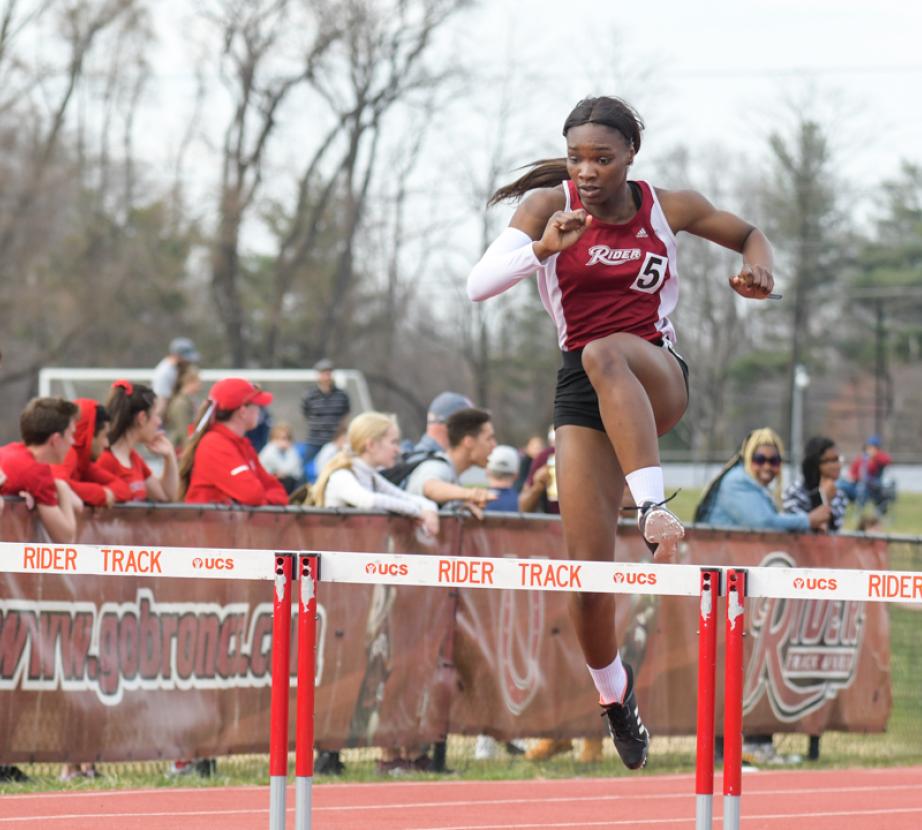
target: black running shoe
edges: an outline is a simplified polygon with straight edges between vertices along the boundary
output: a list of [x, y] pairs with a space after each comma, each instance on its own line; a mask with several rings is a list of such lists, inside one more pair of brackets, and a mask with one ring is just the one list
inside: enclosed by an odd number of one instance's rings
[[340, 753], [337, 751], [320, 751], [318, 754], [314, 764], [314, 773], [320, 775], [320, 774], [333, 775], [341, 775], [346, 768], [340, 758]]
[[667, 508], [661, 503], [645, 502], [640, 509], [638, 517], [638, 526], [652, 556], [654, 557], [661, 543], [668, 555], [664, 558], [668, 561], [674, 561], [678, 542], [684, 535], [684, 528], [680, 520]]
[[615, 747], [623, 763], [630, 769], [638, 769], [646, 766], [650, 736], [640, 717], [634, 692], [633, 673], [631, 667], [625, 663], [624, 667], [628, 681], [623, 704], [615, 703], [604, 705], [602, 715], [606, 720]]

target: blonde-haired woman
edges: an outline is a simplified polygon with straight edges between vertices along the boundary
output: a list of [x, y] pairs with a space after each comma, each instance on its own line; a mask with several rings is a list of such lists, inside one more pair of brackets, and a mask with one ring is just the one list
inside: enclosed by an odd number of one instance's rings
[[439, 528], [437, 505], [429, 499], [408, 493], [387, 481], [375, 470], [393, 466], [400, 455], [399, 432], [395, 419], [389, 415], [377, 412], [365, 412], [354, 418], [348, 427], [346, 448], [338, 453], [322, 470], [312, 490], [312, 503], [324, 507], [353, 507], [365, 510], [384, 510], [416, 518], [427, 533], [436, 536]]
[[715, 480], [708, 487], [695, 513], [695, 521], [723, 527], [742, 527], [754, 529], [794, 531], [825, 530], [831, 515], [828, 505], [820, 505], [808, 513], [784, 514], [780, 512], [781, 494], [781, 470], [784, 448], [780, 438], [771, 428], [760, 428], [751, 432]]

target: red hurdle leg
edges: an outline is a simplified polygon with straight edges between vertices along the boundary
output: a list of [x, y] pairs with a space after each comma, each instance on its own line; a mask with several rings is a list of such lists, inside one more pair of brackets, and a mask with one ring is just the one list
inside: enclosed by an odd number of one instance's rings
[[741, 797], [743, 666], [745, 615], [746, 571], [738, 569], [729, 569], [726, 573], [726, 609], [725, 680], [724, 747], [724, 764], [723, 787], [724, 800], [723, 825], [724, 830], [740, 830], [740, 801]]
[[708, 568], [701, 570], [698, 633], [697, 749], [696, 754], [696, 830], [711, 830], [713, 821], [715, 704], [717, 632], [717, 601], [720, 594], [720, 570]]
[[294, 556], [290, 554], [276, 555], [274, 590], [270, 721], [270, 830], [286, 830], [286, 791], [288, 764], [288, 715], [290, 680], [290, 668], [291, 588]]
[[296, 799], [295, 830], [310, 830], [312, 824], [311, 815], [314, 742], [314, 693], [315, 687], [317, 595], [319, 571], [319, 557], [315, 555], [300, 556], [300, 602], [298, 612], [298, 646], [296, 740]]

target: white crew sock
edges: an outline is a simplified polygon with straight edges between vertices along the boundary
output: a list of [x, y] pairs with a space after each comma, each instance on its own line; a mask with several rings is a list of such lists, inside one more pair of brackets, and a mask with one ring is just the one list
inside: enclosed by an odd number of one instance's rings
[[661, 466], [641, 468], [625, 475], [625, 479], [635, 504], [639, 507], [646, 502], [660, 503], [665, 500], [663, 475]]
[[586, 666], [600, 695], [600, 702], [604, 705], [616, 702], [621, 703], [626, 693], [628, 678], [619, 654], [609, 666], [596, 669]]

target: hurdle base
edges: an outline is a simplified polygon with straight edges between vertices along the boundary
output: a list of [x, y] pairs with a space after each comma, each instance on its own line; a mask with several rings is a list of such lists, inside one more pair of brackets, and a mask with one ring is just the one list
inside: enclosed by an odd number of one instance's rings
[[739, 830], [740, 824], [740, 796], [735, 796], [725, 795], [723, 799], [723, 830]]
[[286, 796], [287, 776], [270, 776], [270, 830], [286, 830]]
[[295, 813], [295, 830], [310, 830], [311, 826], [312, 800], [312, 777], [308, 776], [300, 776], [295, 779], [296, 810]]
[[698, 794], [696, 797], [696, 822], [695, 826], [696, 830], [711, 830], [713, 825], [713, 796], [708, 794]]

